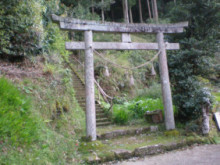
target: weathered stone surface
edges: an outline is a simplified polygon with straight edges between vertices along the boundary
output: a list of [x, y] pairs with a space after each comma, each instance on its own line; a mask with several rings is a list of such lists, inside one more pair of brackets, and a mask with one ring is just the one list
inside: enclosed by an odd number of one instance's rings
[[93, 156], [88, 157], [86, 161], [90, 164], [95, 164], [101, 162], [101, 159], [100, 158], [93, 155]]
[[133, 157], [133, 153], [130, 151], [122, 149], [118, 149], [120, 150], [115, 150], [114, 152], [116, 159], [128, 159], [132, 157]]
[[52, 20], [60, 23], [60, 27], [61, 29], [70, 30], [76, 30], [83, 31], [90, 30], [98, 32], [110, 32], [129, 33], [155, 33], [159, 32], [168, 33], [181, 33], [183, 32], [183, 28], [188, 26], [188, 22], [183, 22], [172, 24], [135, 24], [117, 23], [107, 22], [103, 23], [95, 21], [82, 20], [71, 18], [65, 17], [60, 17], [56, 15], [52, 14]]
[[[93, 48], [96, 50], [158, 50], [158, 44], [156, 43], [129, 43], [111, 42], [93, 42]], [[65, 45], [66, 49], [69, 50], [84, 50], [85, 48], [85, 43], [83, 42], [66, 42]], [[180, 48], [178, 43], [167, 43], [166, 46], [166, 50], [177, 50]]]
[[[121, 136], [130, 135], [137, 135], [146, 133], [151, 131], [153, 129], [150, 127], [144, 127], [146, 128], [142, 128], [127, 130], [119, 130], [111, 132], [103, 133], [105, 134], [97, 135], [98, 140], [99, 139], [110, 139]], [[158, 130], [157, 129], [155, 126], [154, 131]]]
[[220, 131], [220, 112], [216, 112], [215, 114], [214, 112], [214, 116], [216, 123], [217, 126], [219, 131]]
[[161, 153], [168, 151], [176, 150], [187, 146], [191, 146], [191, 145], [203, 143], [204, 142], [200, 139], [195, 138], [191, 139], [187, 139], [181, 142], [175, 143], [177, 142], [161, 145], [146, 146], [138, 148], [137, 148], [132, 152], [127, 150], [121, 149], [116, 150], [112, 151], [112, 154], [102, 157], [99, 158], [94, 155], [93, 156], [88, 158], [87, 161], [90, 164], [96, 164], [111, 161], [113, 161], [117, 159], [119, 160], [124, 159], [128, 159], [134, 157], [143, 157], [149, 155], [153, 155]]
[[164, 152], [164, 148], [163, 145], [154, 145], [152, 146], [147, 146], [138, 148], [134, 150], [134, 155], [137, 156], [141, 157], [144, 156], [148, 155], [152, 155]]
[[148, 122], [158, 123], [163, 122], [162, 110], [157, 110], [153, 111], [148, 111], [144, 114], [145, 118]]
[[150, 131], [150, 129], [151, 128], [148, 127], [144, 128], [136, 129], [135, 134], [140, 134]]
[[150, 126], [150, 130], [151, 132], [155, 132], [158, 131], [158, 126]]
[[164, 145], [163, 147], [165, 151], [170, 151], [178, 149], [183, 147], [187, 145], [186, 144], [185, 142], [180, 142], [178, 143], [172, 143]]

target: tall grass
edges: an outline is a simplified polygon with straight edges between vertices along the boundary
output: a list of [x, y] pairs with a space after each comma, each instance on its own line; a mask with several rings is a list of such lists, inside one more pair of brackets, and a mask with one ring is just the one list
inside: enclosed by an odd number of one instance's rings
[[154, 99], [161, 98], [162, 94], [161, 87], [161, 85], [157, 83], [153, 83], [149, 88], [143, 88], [145, 89], [138, 90], [137, 94], [138, 92], [138, 95], [137, 100], [141, 98], [150, 98]]
[[38, 139], [38, 123], [37, 119], [32, 116], [31, 113], [31, 101], [23, 94], [10, 82], [6, 79], [4, 78], [0, 78], [0, 138], [4, 140], [8, 139], [14, 144], [22, 143], [22, 144], [26, 143], [30, 143]]

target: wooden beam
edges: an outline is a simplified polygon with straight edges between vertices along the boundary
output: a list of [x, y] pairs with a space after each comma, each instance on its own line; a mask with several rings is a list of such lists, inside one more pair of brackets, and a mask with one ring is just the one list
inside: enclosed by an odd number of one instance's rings
[[[159, 49], [158, 44], [159, 43], [132, 43], [108, 42], [93, 42], [93, 49], [100, 50], [157, 50]], [[85, 48], [85, 43], [83, 42], [66, 42], [66, 49], [69, 50], [84, 50]], [[179, 48], [179, 43], [167, 43], [166, 45], [166, 49], [169, 50], [178, 50]]]
[[52, 15], [52, 20], [60, 23], [60, 28], [65, 30], [69, 30], [84, 31], [91, 30], [96, 32], [100, 32], [129, 33], [156, 33], [160, 32], [167, 33], [179, 33], [183, 32], [183, 28], [188, 26], [188, 22], [177, 23], [173, 24], [147, 24], [139, 23], [135, 24], [119, 23], [104, 22], [104, 23], [96, 21], [81, 20], [72, 18], [68, 18], [61, 17], [54, 15]]

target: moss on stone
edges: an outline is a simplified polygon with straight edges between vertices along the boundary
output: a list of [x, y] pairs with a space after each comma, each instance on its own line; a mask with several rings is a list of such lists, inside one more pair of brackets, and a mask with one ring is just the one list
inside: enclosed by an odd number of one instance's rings
[[79, 151], [83, 153], [86, 153], [95, 151], [99, 151], [103, 149], [104, 147], [105, 149], [105, 146], [102, 142], [98, 141], [95, 141], [91, 142], [81, 142], [79, 147]]
[[180, 135], [179, 131], [175, 130], [167, 130], [169, 131], [165, 131], [164, 134], [166, 136], [172, 136], [176, 137]]

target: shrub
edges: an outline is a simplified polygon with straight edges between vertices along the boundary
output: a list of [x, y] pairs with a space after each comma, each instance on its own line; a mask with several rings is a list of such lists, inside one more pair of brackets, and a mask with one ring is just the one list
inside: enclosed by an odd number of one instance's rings
[[37, 139], [38, 138], [37, 127], [37, 120], [31, 116], [31, 103], [29, 99], [25, 96], [12, 84], [7, 80], [4, 78], [0, 78], [0, 101], [1, 99], [0, 106], [0, 138], [3, 139], [7, 139], [11, 140], [13, 144], [24, 143], [30, 143]]
[[203, 105], [211, 105], [211, 99], [210, 94], [207, 89], [203, 88], [205, 84], [201, 82], [201, 78], [209, 78], [212, 74], [214, 69], [213, 66], [212, 59], [217, 51], [219, 46], [218, 39], [218, 30], [220, 18], [219, 17], [219, 5], [216, 5], [216, 2], [212, 1], [200, 0], [195, 0], [191, 1], [182, 1], [180, 5], [178, 5], [172, 9], [169, 13], [172, 22], [177, 22], [187, 20], [189, 21], [189, 26], [183, 34], [171, 36], [169, 42], [174, 42], [178, 41], [181, 45], [181, 50], [177, 52], [171, 52], [168, 59], [171, 82], [173, 89], [173, 97], [174, 103], [178, 108], [178, 113], [179, 119], [187, 121], [198, 118], [202, 114], [201, 111]]
[[[141, 99], [134, 101], [126, 102], [122, 104], [115, 104], [113, 107], [113, 121], [117, 124], [125, 124], [131, 119], [138, 119], [143, 118], [146, 111], [152, 111], [156, 110], [161, 109], [164, 115], [163, 106], [163, 104], [161, 99], [154, 99], [148, 98], [150, 99]], [[176, 109], [174, 106], [174, 114], [176, 114]]]
[[137, 100], [139, 101], [132, 103], [134, 104], [129, 106], [129, 110], [133, 111], [134, 113], [134, 118], [141, 118], [143, 117], [145, 112], [148, 111], [152, 111], [160, 109], [163, 110], [163, 104], [161, 99], [144, 99], [140, 100]]
[[129, 112], [125, 109], [124, 108], [124, 107], [119, 105], [115, 105], [113, 108], [113, 119], [114, 123], [122, 125], [127, 123], [129, 118]]
[[40, 44], [42, 36], [41, 34], [43, 30], [41, 19], [41, 13], [42, 9], [41, 7], [40, 0], [35, 1], [31, 0], [12, 0], [8, 1], [4, 0], [0, 2], [0, 16], [1, 14], [0, 21], [0, 55], [4, 55], [7, 59], [13, 56], [23, 56], [33, 54], [37, 54], [41, 48]]

